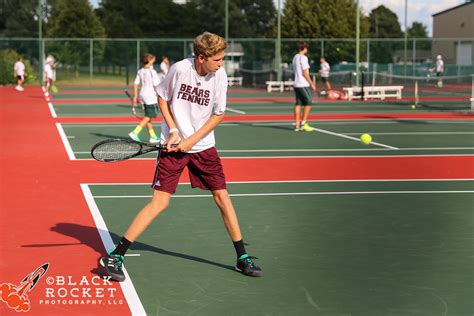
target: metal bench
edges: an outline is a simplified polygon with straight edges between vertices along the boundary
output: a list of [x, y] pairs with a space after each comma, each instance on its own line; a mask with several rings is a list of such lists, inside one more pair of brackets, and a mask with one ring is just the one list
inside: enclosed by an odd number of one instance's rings
[[[364, 86], [364, 100], [371, 99], [379, 99], [384, 100], [389, 97], [393, 97], [397, 99], [401, 99], [403, 86]], [[348, 100], [357, 99], [361, 99], [362, 97], [360, 94], [362, 87], [347, 87], [343, 89]]]

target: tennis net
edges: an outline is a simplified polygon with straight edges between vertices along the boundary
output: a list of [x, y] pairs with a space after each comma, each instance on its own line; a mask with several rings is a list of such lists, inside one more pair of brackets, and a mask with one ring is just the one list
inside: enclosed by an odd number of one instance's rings
[[425, 77], [419, 76], [404, 76], [373, 72], [364, 74], [366, 87], [387, 86], [403, 86], [402, 95], [402, 99], [386, 99], [386, 102], [419, 106], [438, 111], [470, 111], [474, 110], [474, 75], [452, 76], [443, 76], [439, 77], [431, 75]]

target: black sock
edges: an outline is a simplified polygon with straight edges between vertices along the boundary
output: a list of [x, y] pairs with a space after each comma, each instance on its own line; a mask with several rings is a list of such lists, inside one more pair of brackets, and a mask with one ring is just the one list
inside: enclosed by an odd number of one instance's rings
[[239, 240], [241, 241], [234, 241], [233, 244], [235, 248], [237, 254], [237, 258], [239, 258], [243, 255], [246, 254], [245, 246], [244, 245], [243, 240]]
[[123, 236], [120, 242], [115, 249], [116, 250], [113, 250], [111, 254], [118, 254], [122, 256], [124, 256], [128, 249], [132, 243], [132, 242], [127, 239], [124, 237]]

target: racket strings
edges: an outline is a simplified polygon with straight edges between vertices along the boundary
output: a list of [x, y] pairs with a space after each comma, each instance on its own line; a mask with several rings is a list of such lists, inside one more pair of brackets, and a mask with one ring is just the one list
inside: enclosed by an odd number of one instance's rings
[[116, 141], [114, 142], [109, 142], [101, 144], [95, 148], [92, 152], [93, 157], [98, 160], [103, 161], [108, 161], [123, 160], [132, 157], [136, 155], [141, 151], [142, 147], [139, 143], [135, 143], [126, 141]]

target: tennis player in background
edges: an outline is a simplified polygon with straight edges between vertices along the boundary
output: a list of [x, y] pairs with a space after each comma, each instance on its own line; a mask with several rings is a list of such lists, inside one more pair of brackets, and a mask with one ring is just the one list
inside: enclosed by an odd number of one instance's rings
[[[316, 92], [316, 85], [312, 80], [309, 73], [310, 68], [308, 58], [306, 55], [308, 51], [308, 44], [305, 42], [298, 42], [298, 53], [294, 56], [292, 64], [295, 78], [294, 82], [295, 102], [295, 107], [294, 111], [295, 115], [295, 131], [304, 131], [309, 132], [316, 130], [308, 124], [307, 121], [312, 105], [312, 92], [310, 91]], [[303, 105], [303, 116], [301, 119], [301, 108]]]
[[44, 88], [46, 97], [50, 96], [49, 92], [51, 87], [52, 86], [55, 79], [53, 67], [55, 62], [54, 56], [48, 55], [46, 59], [46, 62], [44, 66]]
[[[154, 55], [148, 53], [143, 55], [143, 67], [139, 69], [134, 82], [134, 88], [133, 107], [137, 107], [138, 103], [138, 98], [140, 98], [143, 104], [145, 113], [143, 118], [133, 131], [128, 134], [130, 138], [136, 141], [141, 141], [139, 135], [145, 126], [147, 127], [150, 138], [149, 139], [149, 143], [159, 143], [160, 141], [155, 132], [152, 123], [152, 119], [156, 118], [159, 113], [157, 95], [155, 88], [158, 86], [162, 79], [154, 69], [153, 66], [156, 59]], [[140, 86], [140, 92], [138, 91]]]
[[14, 88], [18, 91], [24, 91], [23, 84], [24, 83], [26, 74], [25, 69], [25, 63], [24, 65], [22, 56], [19, 56], [17, 61], [15, 62], [14, 67], [14, 75], [17, 81], [17, 86]]
[[[105, 268], [106, 272], [113, 280], [123, 281], [125, 277], [122, 268], [125, 253], [130, 246], [169, 204], [171, 197], [175, 192], [181, 174], [186, 166], [188, 169], [192, 187], [211, 191], [215, 202], [220, 210], [224, 223], [235, 249], [237, 258], [235, 269], [247, 276], [262, 276], [262, 270], [246, 252], [237, 217], [226, 187], [226, 182], [220, 158], [215, 147], [214, 129], [222, 122], [226, 108], [227, 76], [223, 67], [224, 61], [224, 51], [228, 45], [222, 37], [206, 32], [195, 38], [193, 47], [194, 57], [173, 64], [163, 82], [158, 86], [159, 104], [163, 117], [161, 128], [161, 138], [167, 146], [167, 151], [163, 151], [157, 162], [153, 184], [154, 191], [151, 201], [138, 213], [116, 248], [99, 260]], [[171, 144], [178, 144], [174, 148]]]

